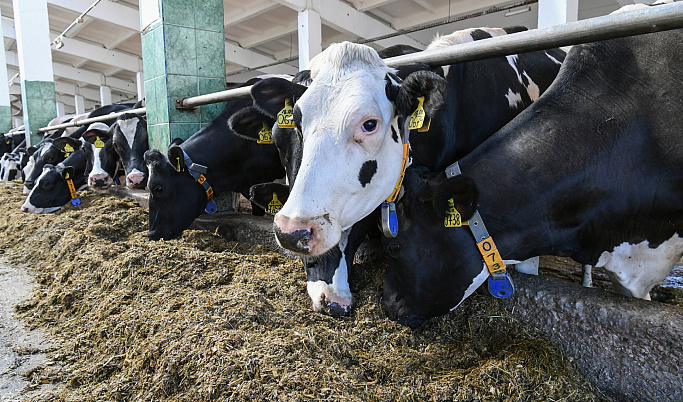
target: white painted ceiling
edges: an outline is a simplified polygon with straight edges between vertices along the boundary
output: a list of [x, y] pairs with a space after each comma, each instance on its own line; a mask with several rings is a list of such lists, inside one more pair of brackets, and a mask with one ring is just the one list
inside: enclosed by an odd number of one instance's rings
[[[138, 0], [101, 0], [84, 19], [66, 34], [61, 49], [52, 48], [52, 59], [58, 100], [65, 104], [67, 113], [74, 113], [74, 93], [84, 96], [87, 110], [99, 105], [99, 85], [105, 84], [111, 87], [113, 101], [136, 100], [136, 72], [142, 69], [138, 8]], [[297, 12], [305, 7], [307, 0], [223, 0], [226, 49], [226, 81], [239, 82], [263, 73], [292, 73], [298, 70], [298, 60], [269, 67], [260, 67], [298, 55]], [[515, 1], [488, 0], [320, 0], [321, 8], [323, 48], [334, 42], [346, 40], [354, 41], [373, 38], [393, 32], [466, 16], [495, 7], [520, 3]], [[436, 34], [447, 34], [459, 29], [484, 26], [497, 27], [520, 25], [535, 29], [537, 22], [537, 4], [514, 9], [530, 9], [508, 17], [505, 10], [414, 32], [407, 35], [370, 43], [376, 50], [398, 43], [408, 43], [424, 48]], [[95, 0], [47, 0], [51, 39], [58, 35], [92, 4]], [[14, 32], [12, 0], [0, 0], [0, 6], [9, 80], [18, 73], [16, 42]], [[632, 1], [626, 0], [579, 0], [579, 20], [607, 14]], [[14, 114], [21, 114], [19, 77], [10, 88]]]

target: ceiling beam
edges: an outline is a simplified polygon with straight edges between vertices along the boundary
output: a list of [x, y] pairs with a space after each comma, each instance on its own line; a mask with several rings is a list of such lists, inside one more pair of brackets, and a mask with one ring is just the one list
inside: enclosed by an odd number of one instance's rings
[[139, 35], [139, 33], [137, 32], [126, 32], [122, 34], [121, 34], [115, 39], [111, 41], [104, 44], [104, 47], [111, 50], [115, 48], [122, 43], [134, 36]]
[[83, 29], [88, 26], [91, 22], [95, 21], [95, 19], [86, 15], [86, 16], [83, 17], [83, 22], [79, 23], [75, 25], [69, 30], [65, 36], [71, 38], [77, 36], [78, 33]]
[[296, 33], [298, 28], [298, 20], [294, 20], [283, 26], [278, 26], [268, 29], [263, 30], [257, 34], [250, 36], [239, 41], [240, 46], [244, 48], [249, 48], [257, 46], [269, 41]]
[[351, 2], [357, 10], [363, 12], [367, 11], [384, 6], [391, 3], [393, 3], [397, 0], [357, 0]]
[[[137, 9], [120, 4], [112, 2], [108, 0], [101, 0], [88, 14], [88, 16], [102, 20], [118, 26], [138, 32], [140, 31], [140, 17]], [[92, 4], [93, 0], [47, 0], [48, 4], [80, 14]]]
[[225, 12], [224, 17], [224, 26], [228, 26], [237, 24], [271, 10], [279, 6], [278, 4], [270, 2], [269, 0], [265, 0], [260, 2], [256, 4], [251, 4], [247, 10], [241, 10], [237, 12], [229, 13]]
[[[253, 68], [278, 61], [270, 56], [266, 56], [227, 42], [225, 44], [225, 50], [226, 60], [231, 63], [240, 65], [249, 68]], [[293, 75], [298, 73], [298, 68], [285, 64], [281, 64], [274, 66], [260, 69], [263, 73], [282, 74], [289, 74]]]
[[[415, 13], [407, 17], [399, 18], [392, 18], [389, 22], [397, 29], [404, 29], [429, 23], [434, 21], [434, 15], [442, 15], [445, 19], [449, 14], [449, 5], [447, 4], [440, 7], [432, 7], [430, 11], [426, 11]], [[450, 16], [453, 17], [469, 14], [476, 11], [485, 10], [497, 5], [501, 5], [501, 0], [480, 0], [475, 2], [463, 1], [453, 2], [450, 9]]]

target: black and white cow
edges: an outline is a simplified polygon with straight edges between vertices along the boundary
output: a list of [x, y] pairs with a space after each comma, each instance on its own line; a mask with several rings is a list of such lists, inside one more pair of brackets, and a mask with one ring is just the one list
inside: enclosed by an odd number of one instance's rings
[[88, 166], [87, 157], [82, 149], [78, 149], [63, 161], [55, 166], [50, 164], [45, 165], [41, 174], [21, 207], [21, 211], [38, 214], [55, 212], [61, 208], [72, 200], [71, 193], [67, 181], [67, 176], [71, 179], [75, 189], [79, 190], [87, 186], [87, 175], [85, 174]]
[[447, 179], [443, 172], [409, 171], [404, 182], [405, 194], [397, 206], [401, 228], [396, 239], [386, 239], [386, 248], [392, 256], [385, 280], [383, 304], [390, 317], [413, 327], [421, 325], [424, 320], [454, 308], [486, 280], [488, 274], [471, 233], [466, 226], [445, 228], [443, 223], [448, 199], [453, 198], [455, 207], [466, 221], [477, 208], [503, 259], [520, 260], [539, 255], [567, 256], [581, 263], [605, 268], [618, 291], [624, 295], [648, 299], [651, 288], [668, 274], [683, 253], [683, 150], [681, 143], [683, 125], [683, 54], [679, 51], [683, 38], [683, 29], [575, 46], [569, 53], [555, 82], [536, 102], [490, 139], [458, 162], [463, 175]]
[[[280, 163], [277, 150], [274, 145], [259, 145], [256, 141], [238, 135], [228, 127], [227, 121], [237, 111], [252, 104], [250, 99], [230, 100], [221, 114], [215, 119], [180, 145], [170, 145], [167, 156], [155, 149], [147, 151], [144, 156], [149, 172], [148, 187], [150, 192], [149, 207], [149, 237], [154, 240], [175, 238], [181, 236], [183, 231], [207, 208], [207, 195], [205, 189], [191, 176], [184, 157], [188, 155], [193, 163], [202, 165], [207, 168], [204, 174], [215, 195], [228, 191], [238, 192], [247, 197], [251, 185], [262, 182], [267, 182], [284, 177], [285, 172]], [[263, 214], [263, 210], [253, 205], [254, 214]]]
[[[557, 73], [565, 53], [556, 49], [548, 51], [449, 66], [450, 72], [445, 93], [446, 105], [432, 123], [428, 133], [417, 133], [411, 137], [414, 163], [426, 165], [431, 169], [444, 168], [447, 160], [464, 155], [509, 121], [546, 89]], [[308, 290], [316, 310], [332, 313], [340, 310], [349, 312], [352, 300], [348, 282], [348, 272], [353, 260], [354, 254], [364, 237], [366, 228], [374, 226], [375, 217], [369, 215], [351, 229], [342, 230], [339, 243], [320, 257], [309, 257], [307, 264]], [[282, 107], [286, 97], [293, 105], [307, 89], [282, 80], [264, 80], [253, 87], [252, 91], [256, 107], [273, 119]], [[290, 184], [294, 182], [302, 157], [302, 134], [300, 125], [297, 129], [281, 129], [276, 125], [273, 129], [273, 140], [280, 150]], [[405, 93], [410, 93], [415, 98], [431, 85], [443, 89], [437, 76], [424, 72], [430, 68], [425, 65], [402, 66], [397, 72], [398, 78], [405, 78], [416, 72], [403, 83]], [[504, 34], [505, 30], [484, 28], [463, 30], [439, 39], [432, 48]], [[283, 203], [289, 194], [287, 186], [275, 184], [265, 184], [252, 187], [252, 199], [263, 199], [262, 204], [266, 204], [275, 192]], [[388, 49], [379, 56], [387, 57], [417, 51], [405, 49]], [[234, 116], [237, 121], [247, 115], [246, 110]], [[251, 123], [253, 133], [258, 132], [259, 123]], [[392, 138], [397, 140], [397, 129], [393, 129]], [[318, 55], [312, 64], [314, 66], [323, 55]], [[524, 28], [505, 29], [512, 33]], [[343, 261], [334, 258], [341, 255]], [[393, 77], [392, 82], [401, 81]], [[440, 102], [432, 98], [435, 105]], [[451, 127], [447, 131], [441, 127]]]
[[[419, 96], [424, 96], [424, 113], [432, 118], [430, 129], [444, 134], [431, 137], [428, 132], [411, 136], [412, 157], [414, 161], [431, 169], [444, 168], [446, 162], [464, 154], [508, 121], [540, 94], [552, 81], [564, 55], [562, 51], [537, 52], [506, 58], [450, 66], [446, 82], [435, 74], [421, 71], [411, 74], [402, 84], [372, 48], [347, 42], [331, 46], [322, 53], [311, 72], [312, 83], [295, 104], [293, 118], [303, 138], [302, 164], [288, 200], [275, 218], [275, 231], [281, 245], [298, 253], [315, 256], [325, 252], [338, 243], [342, 232], [373, 211], [389, 196], [396, 184], [401, 171], [403, 148], [402, 142], [408, 139], [408, 117], [416, 110]], [[440, 39], [434, 47], [506, 33], [502, 30], [473, 29], [467, 34], [459, 32]], [[536, 68], [546, 73], [536, 77]], [[556, 69], [549, 75], [547, 65]]]
[[110, 128], [114, 148], [120, 159], [126, 174], [126, 187], [131, 189], [136, 188], [145, 188], [147, 183], [148, 171], [147, 167], [144, 161], [144, 154], [149, 148], [146, 121], [140, 116], [131, 113], [127, 113], [120, 116]]

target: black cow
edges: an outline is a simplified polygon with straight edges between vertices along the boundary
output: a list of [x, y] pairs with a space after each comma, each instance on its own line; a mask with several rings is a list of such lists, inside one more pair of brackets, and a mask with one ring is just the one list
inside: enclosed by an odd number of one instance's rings
[[50, 164], [45, 165], [41, 174], [21, 207], [21, 211], [38, 214], [55, 212], [72, 200], [71, 192], [67, 183], [67, 178], [71, 179], [75, 191], [86, 187], [87, 177], [86, 172], [88, 168], [87, 157], [83, 149], [78, 149], [63, 161], [55, 166]]
[[110, 131], [114, 148], [120, 159], [126, 174], [126, 182], [125, 184], [127, 188], [145, 188], [147, 183], [148, 171], [147, 167], [144, 161], [144, 154], [149, 148], [146, 121], [138, 115], [127, 113], [120, 116], [111, 127]]
[[[400, 101], [403, 109], [413, 111], [417, 105], [416, 97], [426, 95], [425, 105], [431, 105], [432, 122], [428, 132], [424, 133], [413, 130], [411, 141], [413, 164], [426, 166], [432, 169], [444, 169], [449, 161], [455, 160], [473, 149], [515, 116], [549, 86], [555, 76], [565, 53], [557, 48], [547, 51], [448, 66], [447, 84], [435, 73], [427, 72], [430, 67], [423, 65], [405, 66], [398, 69], [398, 75], [387, 79], [387, 95], [396, 97], [401, 78], [407, 77], [402, 84], [403, 95]], [[340, 243], [322, 257], [323, 264], [318, 267], [307, 264], [309, 294], [316, 310], [330, 312], [329, 300], [342, 301], [342, 310], [348, 312], [351, 305], [351, 295], [345, 278], [357, 248], [364, 237], [363, 227], [374, 226], [375, 214], [364, 218], [359, 228], [342, 232]], [[302, 96], [306, 88], [283, 80], [270, 79], [256, 84], [252, 91], [256, 106], [273, 120], [282, 107], [286, 97], [293, 103]], [[293, 183], [299, 168], [303, 149], [301, 128], [281, 130], [276, 125], [273, 129], [273, 140], [281, 151], [281, 156], [287, 168], [289, 182]], [[505, 30], [515, 32], [523, 28], [506, 29], [471, 29], [460, 31], [439, 40], [433, 47], [505, 34]], [[287, 187], [280, 185], [256, 185], [252, 190], [252, 197], [262, 199], [265, 204], [274, 192], [283, 203], [289, 194]], [[410, 53], [409, 49], [387, 49], [386, 56]], [[330, 256], [342, 255], [347, 264], [337, 262]], [[301, 113], [294, 110], [294, 120], [301, 122]], [[390, 131], [394, 141], [398, 140], [397, 129]], [[344, 269], [339, 274], [325, 264]], [[251, 123], [252, 133], [257, 132], [258, 123]], [[326, 278], [313, 281], [309, 278]], [[327, 274], [315, 274], [315, 270]]]
[[[149, 171], [148, 187], [150, 192], [149, 207], [150, 240], [178, 238], [207, 207], [207, 193], [203, 186], [196, 181], [190, 173], [185, 158], [189, 157], [192, 162], [207, 167], [203, 174], [214, 195], [227, 191], [239, 192], [247, 196], [251, 185], [284, 177], [285, 172], [279, 161], [277, 150], [274, 145], [258, 145], [255, 140], [238, 135], [228, 127], [227, 121], [235, 112], [251, 104], [251, 99], [230, 100], [221, 114], [215, 119], [180, 145], [170, 145], [167, 157], [158, 150], [153, 149], [146, 152], [144, 158]], [[263, 210], [254, 205], [253, 209], [254, 215], [263, 214]]]
[[683, 131], [683, 55], [679, 50], [683, 39], [683, 29], [572, 47], [556, 80], [544, 95], [503, 129], [459, 162], [462, 175], [447, 179], [444, 173], [409, 171], [405, 181], [405, 194], [397, 206], [401, 228], [398, 237], [386, 240], [386, 247], [392, 256], [385, 280], [383, 305], [390, 317], [413, 327], [421, 325], [425, 319], [442, 314], [455, 307], [489, 276], [468, 227], [444, 228], [444, 216], [450, 197], [463, 220], [469, 219], [477, 208], [502, 257], [511, 260], [521, 260], [538, 255], [553, 255], [570, 257], [578, 262], [606, 268], [618, 292], [625, 295], [648, 299], [651, 288], [668, 274], [683, 252], [683, 149], [680, 145]]

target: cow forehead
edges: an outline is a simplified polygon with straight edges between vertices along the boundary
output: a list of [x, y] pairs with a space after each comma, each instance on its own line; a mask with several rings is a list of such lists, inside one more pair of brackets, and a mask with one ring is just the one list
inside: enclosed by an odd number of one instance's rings
[[138, 118], [128, 118], [130, 119], [119, 120], [117, 123], [121, 132], [124, 136], [130, 148], [132, 149], [137, 129]]

